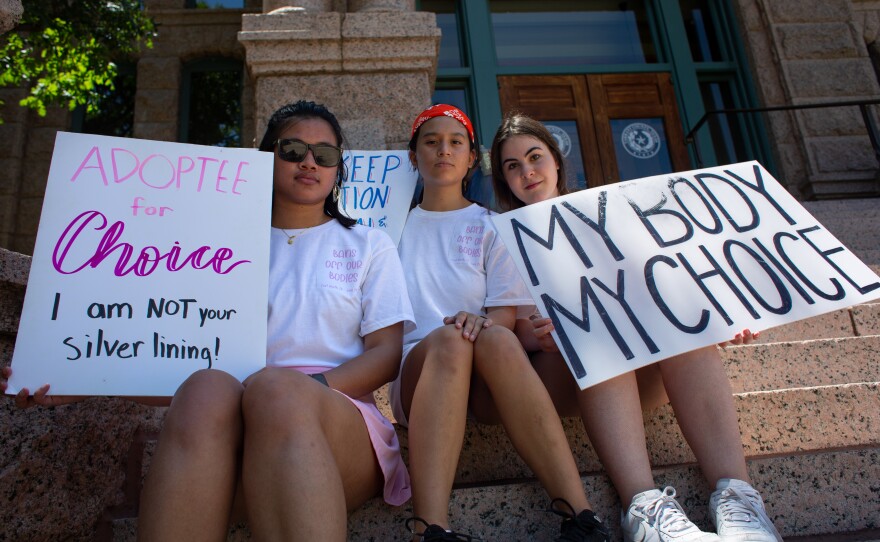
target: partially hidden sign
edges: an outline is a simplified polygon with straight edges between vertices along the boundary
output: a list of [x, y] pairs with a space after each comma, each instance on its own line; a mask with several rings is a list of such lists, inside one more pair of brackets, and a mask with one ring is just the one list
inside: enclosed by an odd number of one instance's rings
[[355, 151], [344, 152], [343, 160], [348, 170], [348, 177], [343, 187], [340, 197], [344, 211], [361, 224], [381, 229], [390, 235], [395, 244], [399, 242], [417, 183], [418, 175], [409, 162], [407, 151]]
[[273, 154], [258, 151], [64, 133], [58, 133], [52, 161], [12, 365], [14, 373], [7, 393], [51, 383], [50, 393], [57, 395], [172, 395], [183, 380], [197, 369], [218, 368], [242, 379], [265, 366], [269, 243]]
[[757, 331], [871, 300], [880, 297], [880, 278], [812, 217], [759, 163], [751, 162], [646, 178], [587, 190], [535, 204], [492, 218], [542, 313], [554, 321], [554, 338], [582, 389], [670, 356], [732, 339], [735, 334], [746, 328]]

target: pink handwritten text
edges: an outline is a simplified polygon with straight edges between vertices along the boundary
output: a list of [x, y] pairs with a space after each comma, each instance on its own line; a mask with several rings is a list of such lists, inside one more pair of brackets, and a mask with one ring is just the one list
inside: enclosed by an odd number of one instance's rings
[[[237, 167], [228, 160], [221, 160], [209, 157], [194, 157], [183, 155], [170, 158], [162, 154], [154, 153], [144, 157], [140, 157], [128, 149], [120, 148], [113, 148], [109, 150], [110, 166], [109, 170], [105, 165], [106, 149], [103, 157], [99, 146], [93, 146], [86, 155], [71, 177], [71, 182], [77, 182], [81, 176], [86, 180], [98, 178], [106, 186], [122, 184], [130, 179], [134, 179], [147, 187], [159, 190], [191, 188], [200, 193], [204, 188], [208, 191], [241, 195], [240, 185], [249, 181], [242, 177], [243, 169], [250, 164], [244, 161], [238, 162]], [[235, 167], [235, 176], [231, 180], [224, 172], [230, 173]]]
[[[154, 246], [145, 246], [135, 255], [135, 247], [128, 243], [119, 241], [125, 229], [125, 224], [121, 221], [115, 222], [108, 227], [108, 220], [101, 212], [92, 210], [83, 212], [71, 221], [58, 240], [55, 246], [52, 259], [54, 268], [60, 273], [67, 275], [77, 273], [88, 267], [96, 268], [117, 251], [116, 262], [113, 271], [116, 276], [124, 276], [132, 273], [141, 277], [151, 275], [164, 261], [164, 267], [171, 272], [176, 272], [188, 266], [198, 270], [209, 268], [218, 274], [225, 275], [239, 265], [251, 262], [247, 260], [230, 261], [234, 255], [231, 249], [222, 247], [212, 251], [211, 246], [203, 245], [184, 256], [182, 248], [176, 240], [172, 247], [165, 252]], [[74, 247], [88, 246], [88, 229], [99, 231], [106, 230], [98, 242], [95, 250], [84, 259], [78, 257], [78, 261], [67, 261]], [[83, 253], [81, 249], [73, 252]]]

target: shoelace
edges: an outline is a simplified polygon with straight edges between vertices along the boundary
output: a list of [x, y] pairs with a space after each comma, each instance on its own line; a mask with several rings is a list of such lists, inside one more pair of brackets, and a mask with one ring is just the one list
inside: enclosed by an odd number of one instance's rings
[[[608, 541], [608, 533], [603, 525], [591, 525], [585, 526], [579, 521], [574, 509], [565, 499], [557, 498], [551, 501], [549, 511], [563, 518], [564, 524], [561, 535], [556, 542], [581, 542], [585, 540], [595, 540]], [[558, 509], [557, 504], [562, 505], [568, 509], [567, 511]]]
[[663, 491], [661, 495], [645, 506], [646, 515], [653, 520], [654, 524], [663, 530], [670, 533], [681, 533], [693, 529], [693, 525], [687, 517], [680, 505], [675, 499], [676, 493], [674, 488], [667, 486]]
[[[437, 537], [432, 533], [426, 535], [431, 538], [426, 538], [425, 530], [432, 526], [426, 521], [419, 517], [414, 516], [405, 520], [406, 529], [412, 534], [418, 536], [424, 540], [429, 540], [432, 542], [481, 542], [482, 539], [459, 533], [445, 531]], [[415, 526], [417, 522], [424, 526], [421, 533], [415, 532]]]
[[722, 491], [722, 500], [718, 510], [720, 515], [733, 526], [748, 527], [754, 521], [758, 521], [763, 527], [774, 535], [778, 542], [784, 541], [763, 508], [759, 505], [761, 501], [759, 493], [755, 490], [750, 488], [739, 489], [730, 487]]

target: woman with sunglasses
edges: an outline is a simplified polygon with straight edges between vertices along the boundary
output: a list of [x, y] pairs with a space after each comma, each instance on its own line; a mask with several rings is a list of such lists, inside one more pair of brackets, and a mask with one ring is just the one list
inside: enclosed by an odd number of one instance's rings
[[495, 233], [488, 210], [466, 199], [464, 192], [477, 153], [471, 121], [457, 107], [436, 104], [419, 115], [412, 126], [409, 156], [424, 182], [423, 200], [408, 216], [399, 247], [418, 327], [405, 335], [400, 376], [391, 385], [391, 403], [398, 422], [409, 427], [409, 464], [412, 477], [414, 517], [406, 522], [416, 541], [470, 541], [472, 537], [449, 530], [448, 507], [468, 415], [482, 422], [503, 424], [514, 446], [552, 498], [551, 508], [564, 517], [560, 541], [606, 541], [607, 531], [591, 510], [559, 419], [549, 397], [512, 330], [516, 317], [531, 312], [535, 306], [500, 238]]
[[[412, 310], [403, 284], [402, 268], [393, 242], [384, 232], [358, 225], [340, 212], [337, 193], [347, 173], [341, 160], [343, 137], [338, 120], [323, 105], [302, 101], [280, 108], [270, 119], [259, 150], [274, 153], [273, 193], [269, 288], [267, 367], [242, 382], [219, 370], [198, 370], [181, 385], [171, 401], [143, 489], [138, 525], [138, 540], [226, 540], [230, 520], [247, 519], [256, 540], [346, 541], [347, 513], [378, 494], [391, 504], [400, 505], [410, 498], [408, 474], [400, 456], [396, 432], [374, 405], [372, 392], [397, 376], [404, 326], [412, 326]], [[28, 399], [26, 390], [15, 398], [19, 406], [59, 404], [67, 399], [47, 395], [48, 385]], [[3, 370], [0, 386], [5, 391], [10, 370]]]
[[[760, 542], [774, 542], [781, 539], [766, 514], [761, 497], [750, 485], [731, 387], [717, 350], [714, 346], [679, 355], [580, 391], [551, 336], [552, 322], [535, 314], [530, 320], [517, 321], [517, 331], [530, 355], [534, 366], [545, 382], [561, 415], [582, 417], [589, 438], [625, 507], [622, 517], [622, 529], [626, 541], [654, 540], [683, 542], [719, 540], [715, 533], [704, 533], [688, 519], [675, 497], [674, 489], [659, 490], [655, 487], [646, 446], [642, 412], [671, 401], [677, 420], [705, 475], [715, 490], [710, 499], [710, 517], [716, 526], [721, 540]], [[568, 193], [563, 158], [555, 139], [540, 122], [515, 112], [504, 119], [493, 140], [491, 158], [494, 190], [501, 210], [508, 211]], [[730, 343], [742, 344], [751, 342], [757, 335], [745, 330]]]

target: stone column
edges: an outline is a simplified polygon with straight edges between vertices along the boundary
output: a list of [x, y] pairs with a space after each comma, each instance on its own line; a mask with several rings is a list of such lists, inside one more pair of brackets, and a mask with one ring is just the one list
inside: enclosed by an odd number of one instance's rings
[[0, 0], [0, 35], [12, 29], [20, 21], [23, 14], [23, 8], [20, 0]]
[[239, 40], [245, 47], [248, 68], [255, 82], [255, 119], [257, 140], [261, 137], [269, 116], [280, 106], [303, 98], [326, 104], [340, 120], [351, 148], [372, 149], [402, 149], [408, 140], [410, 124], [417, 113], [429, 103], [435, 78], [440, 32], [433, 13], [413, 11], [415, 3], [405, 0], [348, 0], [347, 12], [341, 10], [339, 1], [332, 2], [335, 11], [327, 11], [331, 3], [300, 0], [264, 0], [264, 14], [244, 15]]

